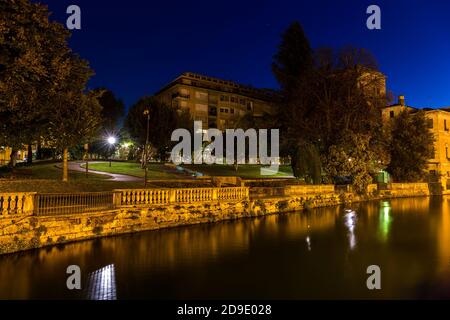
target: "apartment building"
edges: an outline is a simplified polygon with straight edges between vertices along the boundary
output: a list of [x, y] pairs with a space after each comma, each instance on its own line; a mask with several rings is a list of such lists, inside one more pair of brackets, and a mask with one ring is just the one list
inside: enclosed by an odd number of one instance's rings
[[189, 72], [182, 74], [159, 91], [155, 95], [160, 101], [178, 110], [188, 109], [194, 120], [202, 122], [204, 129], [211, 128], [217, 128], [222, 130], [229, 128], [235, 128], [240, 118], [248, 114], [257, 117], [272, 113], [271, 101], [275, 98], [275, 94], [273, 90], [259, 89], [229, 81]]

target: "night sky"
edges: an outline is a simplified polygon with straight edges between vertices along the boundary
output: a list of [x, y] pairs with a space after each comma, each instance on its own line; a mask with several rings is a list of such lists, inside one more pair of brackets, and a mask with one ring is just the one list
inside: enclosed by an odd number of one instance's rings
[[[395, 95], [402, 94], [406, 95], [407, 104], [419, 107], [435, 107], [450, 106], [450, 0], [400, 0], [378, 1], [353, 0], [277, 1], [221, 1], [176, 1], [131, 0], [123, 1], [91, 0], [43, 0], [37, 1], [48, 5], [54, 19], [65, 24], [67, 18], [66, 7], [72, 4], [80, 5], [82, 13], [82, 30], [73, 32], [70, 44], [73, 50], [89, 61], [96, 74], [89, 84], [92, 89], [101, 85], [111, 89], [129, 106], [142, 96], [152, 94], [182, 72], [191, 71], [259, 87], [276, 88], [277, 84], [271, 72], [272, 57], [277, 49], [281, 34], [292, 21], [297, 20], [302, 24], [313, 47], [329, 46], [338, 48], [348, 44], [369, 49], [376, 56], [381, 70], [388, 76], [388, 87]], [[366, 8], [371, 4], [380, 5], [382, 14], [382, 30], [367, 30], [366, 25]]]

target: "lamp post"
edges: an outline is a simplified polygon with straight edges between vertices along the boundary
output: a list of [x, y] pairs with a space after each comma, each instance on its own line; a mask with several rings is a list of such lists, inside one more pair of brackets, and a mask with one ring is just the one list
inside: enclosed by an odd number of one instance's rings
[[144, 166], [145, 172], [144, 183], [144, 187], [148, 186], [147, 185], [148, 166], [148, 156], [147, 151], [148, 153], [149, 134], [149, 130], [150, 112], [148, 108], [144, 110], [143, 115], [146, 116], [147, 116], [147, 123], [146, 140], [144, 154]]
[[88, 178], [88, 174], [89, 170], [88, 166], [89, 148], [89, 144], [86, 143], [84, 146], [85, 154], [85, 167], [86, 171], [85, 169], [86, 178]]
[[[114, 145], [116, 142], [117, 141], [115, 137], [111, 136], [107, 138], [107, 140], [109, 144], [111, 149], [115, 146]], [[109, 161], [109, 167], [111, 167], [111, 156], [110, 154]]]

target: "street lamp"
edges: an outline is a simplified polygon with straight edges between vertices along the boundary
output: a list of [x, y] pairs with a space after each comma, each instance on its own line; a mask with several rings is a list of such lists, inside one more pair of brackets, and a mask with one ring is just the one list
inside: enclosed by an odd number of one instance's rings
[[146, 116], [147, 116], [147, 126], [146, 139], [144, 155], [144, 166], [145, 172], [144, 183], [144, 187], [148, 186], [147, 185], [148, 166], [148, 158], [147, 151], [148, 153], [149, 134], [149, 129], [150, 113], [149, 108], [148, 108], [144, 110], [143, 115]]
[[[113, 148], [115, 143], [116, 143], [117, 139], [115, 137], [111, 136], [109, 137], [108, 137], [107, 141], [109, 144], [111, 149]], [[109, 167], [111, 167], [111, 156], [110, 154], [109, 161]]]
[[89, 169], [88, 165], [89, 149], [89, 144], [86, 143], [84, 146], [85, 156], [85, 170], [86, 178], [88, 178], [88, 173]]

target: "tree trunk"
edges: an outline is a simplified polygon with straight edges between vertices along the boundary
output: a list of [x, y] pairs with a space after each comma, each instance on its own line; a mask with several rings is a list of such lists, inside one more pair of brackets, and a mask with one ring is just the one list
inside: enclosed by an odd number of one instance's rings
[[32, 155], [33, 157], [32, 150], [32, 145], [30, 144], [28, 144], [27, 153], [27, 164], [30, 165], [32, 164]]
[[16, 166], [17, 158], [17, 153], [18, 151], [16, 149], [12, 149], [10, 156], [10, 161], [8, 166], [11, 168], [14, 168]]
[[38, 160], [42, 160], [42, 151], [41, 142], [41, 138], [39, 137], [38, 139], [36, 151], [36, 159]]
[[69, 177], [68, 176], [68, 148], [64, 148], [63, 153], [63, 180], [64, 182], [68, 182]]

